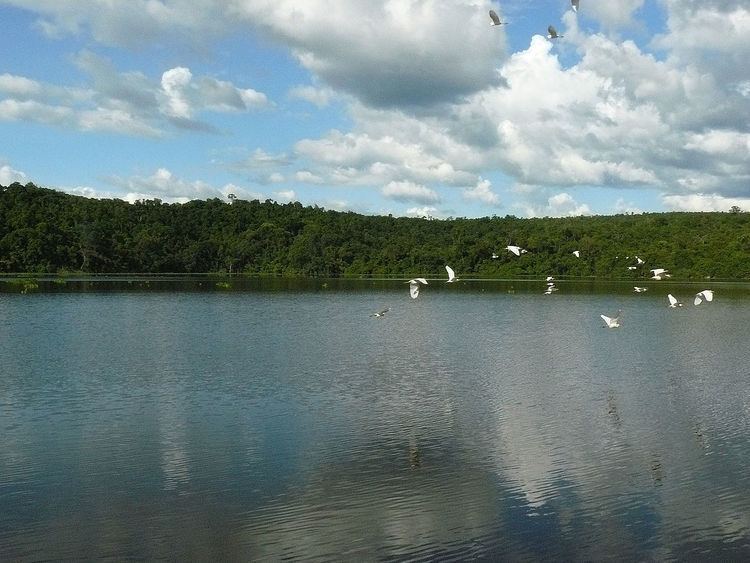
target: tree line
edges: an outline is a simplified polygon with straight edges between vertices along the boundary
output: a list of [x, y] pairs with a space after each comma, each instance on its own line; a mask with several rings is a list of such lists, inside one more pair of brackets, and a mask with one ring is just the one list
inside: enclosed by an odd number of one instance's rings
[[[294, 203], [211, 199], [169, 204], [156, 199], [130, 203], [117, 199], [91, 199], [29, 184], [16, 183], [0, 188], [0, 272], [178, 273], [219, 272], [327, 277], [358, 276], [444, 275], [444, 264], [450, 264], [461, 276], [500, 277], [542, 276], [547, 275], [620, 279], [649, 277], [648, 268], [661, 267], [669, 269], [675, 279], [750, 279], [750, 214], [734, 210], [728, 213], [656, 213], [558, 218], [534, 218], [500, 217], [435, 219], [361, 215]], [[512, 243], [529, 251], [517, 257], [504, 249]], [[646, 263], [633, 269], [636, 255]]]

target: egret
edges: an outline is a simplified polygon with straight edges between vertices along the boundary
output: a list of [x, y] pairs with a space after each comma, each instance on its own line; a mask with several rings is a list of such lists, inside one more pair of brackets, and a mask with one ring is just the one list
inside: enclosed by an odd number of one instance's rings
[[646, 292], [648, 288], [644, 287], [634, 286], [634, 292], [639, 293]]
[[[554, 277], [552, 276], [547, 276], [546, 278], [546, 282], [550, 282], [554, 281]], [[549, 283], [548, 284], [549, 286]]]
[[491, 20], [490, 26], [498, 26], [507, 24], [507, 22], [502, 22], [499, 17], [497, 13], [493, 10], [489, 10], [489, 16]]
[[449, 279], [445, 282], [447, 283], [451, 283], [457, 281], [458, 279], [455, 275], [454, 271], [450, 266], [446, 265], [445, 268], [448, 274]]
[[713, 300], [713, 290], [704, 290], [698, 293], [697, 293], [694, 300], [694, 304], [696, 305], [700, 304], [703, 300], [710, 302]]
[[493, 252], [491, 257], [493, 258], [491, 259], [497, 259], [499, 257], [498, 254]]
[[636, 255], [635, 257], [638, 265], [640, 265], [644, 264], [644, 260], [643, 260]]
[[390, 312], [390, 308], [386, 308], [382, 310], [381, 310], [370, 315], [370, 316], [375, 317], [383, 317], [389, 310]]
[[508, 251], [516, 255], [516, 256], [520, 256], [522, 253], [526, 253], [526, 250], [516, 245], [509, 245], [505, 247]]
[[628, 270], [631, 270], [632, 271], [637, 269], [636, 266], [628, 266]]
[[428, 285], [428, 281], [424, 278], [416, 278], [405, 282], [410, 284], [409, 291], [410, 289], [410, 295], [412, 299], [416, 299], [418, 297], [420, 288], [420, 284]]
[[578, 250], [576, 250], [571, 253], [578, 258], [580, 258], [580, 251]]
[[605, 323], [604, 328], [620, 328], [620, 318], [622, 311], [619, 309], [617, 315], [614, 317], [609, 317], [605, 315], [601, 314], [600, 316]]
[[683, 305], [682, 303], [675, 298], [672, 294], [668, 294], [667, 296], [669, 303], [669, 307], [671, 308], [682, 307]]
[[559, 35], [554, 27], [555, 26], [550, 25], [548, 28], [548, 33], [547, 38], [550, 39], [555, 39], [564, 37], [563, 35]]
[[573, 10], [573, 11], [577, 13], [579, 6], [579, 0], [571, 0], [571, 6]]

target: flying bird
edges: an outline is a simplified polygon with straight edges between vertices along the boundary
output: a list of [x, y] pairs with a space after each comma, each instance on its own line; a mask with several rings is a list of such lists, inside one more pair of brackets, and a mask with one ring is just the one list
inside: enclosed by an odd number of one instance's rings
[[578, 250], [576, 250], [571, 253], [576, 256], [578, 258], [580, 258], [580, 251]]
[[632, 271], [637, 269], [636, 266], [628, 266], [628, 270], [631, 270]]
[[548, 33], [547, 38], [550, 39], [555, 39], [564, 37], [563, 35], [559, 35], [554, 27], [555, 26], [550, 25], [548, 28]]
[[445, 282], [447, 283], [451, 283], [457, 281], [458, 279], [455, 275], [454, 271], [450, 266], [446, 265], [445, 268], [448, 274], [449, 279]]
[[643, 260], [636, 255], [635, 257], [638, 265], [640, 265], [644, 264], [644, 260]]
[[639, 293], [646, 292], [648, 288], [644, 287], [634, 286], [634, 292]]
[[682, 307], [683, 305], [682, 303], [675, 298], [672, 294], [668, 294], [667, 296], [669, 303], [669, 307], [671, 308]]
[[383, 317], [389, 310], [390, 312], [390, 308], [386, 308], [382, 310], [374, 313], [369, 316], [376, 317]]
[[573, 11], [577, 13], [578, 12], [579, 4], [579, 0], [571, 0], [571, 6]]
[[498, 26], [507, 24], [507, 22], [502, 22], [499, 17], [497, 13], [493, 10], [489, 10], [489, 16], [491, 20], [490, 26]]
[[704, 300], [710, 302], [713, 300], [713, 290], [704, 290], [696, 294], [694, 301], [694, 305], [698, 305]]
[[[546, 278], [546, 282], [550, 282], [554, 281], [554, 277], [552, 276], [547, 276]], [[549, 283], [548, 284], [549, 286]]]
[[416, 299], [418, 297], [420, 289], [420, 284], [428, 285], [428, 281], [424, 278], [416, 278], [405, 282], [410, 284], [409, 291], [410, 289], [410, 295], [412, 299]]
[[605, 323], [604, 328], [620, 328], [620, 318], [622, 311], [618, 310], [617, 316], [613, 317], [609, 317], [605, 315], [601, 314], [600, 316]]
[[517, 256], [519, 256], [528, 252], [527, 250], [520, 247], [516, 245], [507, 245], [506, 249]]

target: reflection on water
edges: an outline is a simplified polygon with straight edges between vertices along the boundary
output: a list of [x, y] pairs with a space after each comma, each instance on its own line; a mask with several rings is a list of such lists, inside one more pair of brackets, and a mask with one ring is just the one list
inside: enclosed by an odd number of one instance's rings
[[[742, 333], [750, 320], [750, 301], [727, 291], [708, 306], [670, 310], [659, 293], [562, 291], [550, 297], [539, 292], [429, 284], [415, 301], [396, 281], [383, 281], [384, 286], [305, 291], [71, 292], [0, 294], [0, 441], [0, 560], [107, 558], [292, 559], [670, 559], [750, 556], [749, 383]], [[601, 329], [600, 312], [624, 310], [622, 329]], [[370, 318], [371, 311], [392, 307], [384, 318]]]

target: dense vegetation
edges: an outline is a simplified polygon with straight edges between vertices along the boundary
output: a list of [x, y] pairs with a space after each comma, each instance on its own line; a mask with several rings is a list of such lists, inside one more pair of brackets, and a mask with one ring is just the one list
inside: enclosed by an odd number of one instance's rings
[[[735, 211], [731, 213], [670, 213], [562, 218], [521, 219], [514, 216], [439, 220], [362, 215], [270, 201], [195, 200], [185, 204], [167, 204], [155, 199], [132, 204], [116, 199], [98, 201], [32, 185], [15, 184], [0, 188], [0, 271], [5, 272], [226, 272], [318, 276], [395, 275], [445, 275], [443, 266], [450, 263], [461, 276], [507, 277], [533, 275], [592, 276], [603, 278], [647, 278], [649, 267], [667, 267], [677, 279], [719, 278], [750, 279], [750, 214]], [[512, 243], [530, 250], [519, 258], [503, 249]], [[630, 271], [636, 254], [646, 259], [646, 264], [638, 270]], [[571, 252], [581, 250], [580, 260]]]

